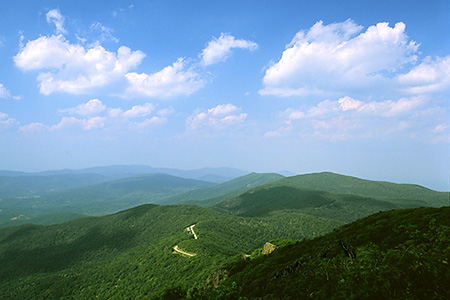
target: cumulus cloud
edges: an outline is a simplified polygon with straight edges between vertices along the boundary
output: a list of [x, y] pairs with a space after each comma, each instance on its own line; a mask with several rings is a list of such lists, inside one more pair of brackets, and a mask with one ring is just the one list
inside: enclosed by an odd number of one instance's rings
[[320, 21], [315, 24], [307, 31], [299, 31], [287, 46], [280, 59], [266, 70], [263, 80], [264, 88], [258, 92], [262, 95], [291, 96], [296, 95], [321, 94], [340, 92], [350, 89], [373, 89], [385, 84], [400, 70], [406, 65], [415, 63], [417, 59], [418, 44], [409, 39], [405, 31], [405, 24], [400, 22], [391, 27], [386, 23], [379, 23], [368, 28], [365, 32], [361, 32], [363, 27], [356, 24], [350, 19], [344, 22], [325, 25]]
[[[133, 129], [142, 129], [150, 126], [163, 124], [167, 121], [167, 117], [174, 112], [173, 107], [165, 108], [153, 113], [155, 109], [154, 105], [150, 103], [145, 103], [141, 105], [137, 105], [133, 106], [129, 109], [115, 108], [108, 107], [97, 99], [92, 99], [85, 103], [80, 104], [72, 108], [58, 110], [59, 113], [68, 115], [62, 117], [59, 123], [52, 125], [48, 125], [38, 122], [34, 122], [20, 127], [19, 130], [25, 133], [32, 133], [46, 131], [58, 131], [73, 128], [78, 128], [84, 130], [89, 130], [103, 128], [124, 128], [124, 126]], [[4, 123], [9, 116], [0, 113], [0, 124]], [[72, 116], [73, 115], [83, 116], [82, 117]]]
[[359, 100], [356, 100], [348, 96], [345, 96], [336, 101], [325, 100], [306, 110], [297, 110], [290, 108], [285, 111], [285, 115], [291, 120], [306, 118], [323, 117], [328, 117], [331, 115], [350, 113], [368, 116], [368, 115], [384, 117], [393, 117], [416, 110], [418, 108], [427, 102], [427, 98], [419, 96], [407, 98], [402, 98], [396, 101], [393, 100], [364, 102]]
[[121, 114], [123, 117], [130, 118], [141, 117], [150, 115], [154, 109], [154, 107], [151, 103], [147, 103], [143, 105], [138, 105], [134, 106], [130, 109], [126, 111]]
[[213, 64], [224, 61], [229, 57], [233, 48], [247, 49], [251, 51], [255, 50], [259, 46], [254, 42], [241, 39], [237, 39], [231, 35], [222, 33], [219, 38], [215, 38], [209, 42], [206, 48], [202, 51], [200, 55], [202, 64], [205, 66]]
[[81, 104], [77, 106], [74, 108], [59, 110], [60, 113], [65, 113], [82, 115], [83, 116], [88, 115], [97, 114], [106, 110], [106, 106], [99, 100], [97, 99], [93, 99], [85, 103]]
[[190, 116], [186, 121], [186, 124], [189, 129], [197, 129], [203, 127], [218, 129], [222, 129], [232, 125], [236, 125], [242, 123], [247, 116], [247, 113], [241, 113], [241, 109], [231, 104], [224, 104], [211, 108], [206, 111], [199, 111]]
[[438, 57], [434, 59], [430, 57], [426, 57], [422, 63], [412, 69], [407, 73], [398, 75], [396, 79], [399, 86], [406, 92], [412, 94], [420, 94], [440, 92], [450, 92], [450, 55], [442, 58]]
[[185, 96], [189, 95], [203, 87], [204, 82], [196, 71], [191, 67], [187, 67], [187, 60], [180, 58], [170, 66], [168, 66], [158, 72], [150, 74], [142, 73], [129, 73], [125, 75], [128, 81], [129, 85], [126, 91], [126, 95], [138, 95], [150, 97], [156, 97], [167, 98], [179, 96]]
[[65, 128], [75, 127], [79, 127], [83, 129], [84, 130], [90, 130], [92, 129], [104, 127], [106, 119], [103, 117], [96, 116], [88, 119], [81, 119], [74, 117], [63, 117], [59, 123], [50, 127], [50, 130], [61, 130]]
[[[346, 96], [335, 101], [329, 100], [324, 100], [313, 106], [297, 109], [289, 108], [280, 114], [283, 124], [278, 129], [266, 132], [264, 137], [275, 137], [286, 136], [294, 132], [306, 137], [317, 137], [339, 139], [349, 138], [353, 136], [365, 137], [377, 135], [381, 137], [394, 132], [404, 131], [409, 129], [419, 131], [438, 132], [435, 122], [441, 122], [445, 117], [445, 109], [437, 107], [431, 112], [427, 113], [426, 107], [429, 106], [430, 98], [425, 96], [418, 96], [406, 97], [396, 100], [374, 101], [362, 101]], [[430, 118], [431, 113], [435, 116]]]
[[144, 121], [140, 122], [133, 122], [133, 126], [139, 129], [145, 128], [154, 125], [160, 125], [166, 123], [167, 119], [168, 118], [163, 117], [153, 116], [153, 117], [145, 119]]
[[77, 44], [72, 44], [61, 35], [55, 36], [43, 36], [28, 42], [26, 44], [14, 58], [15, 63], [21, 70], [26, 71], [36, 70], [41, 71], [37, 77], [39, 82], [40, 92], [46, 95], [56, 92], [65, 92], [75, 94], [79, 94], [87, 92], [94, 88], [103, 87], [123, 77], [130, 69], [135, 67], [140, 64], [145, 55], [142, 51], [132, 51], [127, 47], [121, 46], [116, 53], [108, 51], [99, 44], [91, 48], [86, 48]]
[[65, 28], [64, 27], [64, 23], [65, 19], [64, 16], [62, 16], [59, 10], [60, 9], [51, 9], [46, 15], [47, 24], [48, 23], [53, 23], [56, 27], [56, 33], [59, 34], [66, 34], [67, 32]]

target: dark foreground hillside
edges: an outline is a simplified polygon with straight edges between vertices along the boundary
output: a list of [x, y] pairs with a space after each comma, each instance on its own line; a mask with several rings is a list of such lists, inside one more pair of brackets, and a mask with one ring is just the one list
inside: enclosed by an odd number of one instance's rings
[[217, 299], [236, 299], [243, 297], [250, 299], [427, 299], [450, 299], [450, 270], [449, 266], [450, 250], [450, 207], [441, 208], [424, 208], [397, 210], [378, 213], [344, 226], [324, 236], [311, 240], [299, 241], [277, 249], [268, 255], [257, 254], [245, 259], [240, 259], [219, 272], [222, 278], [226, 278], [218, 289], [211, 287], [201, 290], [193, 290], [187, 294], [179, 288], [174, 288], [165, 292], [160, 298]]

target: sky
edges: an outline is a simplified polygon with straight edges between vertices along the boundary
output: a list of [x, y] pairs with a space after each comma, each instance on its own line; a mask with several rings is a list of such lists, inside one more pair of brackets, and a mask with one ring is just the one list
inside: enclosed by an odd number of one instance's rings
[[371, 1], [300, 0], [296, 1], [236, 0], [225, 1], [174, 0], [136, 1], [127, 0], [89, 1], [48, 1], [2, 0], [0, 6], [0, 169], [32, 172], [55, 169], [73, 169], [116, 164], [135, 164], [184, 169], [211, 167], [232, 167], [254, 172], [274, 172], [286, 170], [299, 174], [328, 171], [369, 179], [418, 184], [437, 190], [449, 190], [450, 1], [389, 0]]

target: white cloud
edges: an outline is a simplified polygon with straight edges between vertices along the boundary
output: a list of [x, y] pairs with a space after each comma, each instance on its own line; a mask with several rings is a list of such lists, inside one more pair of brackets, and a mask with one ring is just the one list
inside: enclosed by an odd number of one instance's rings
[[29, 41], [14, 58], [16, 66], [25, 71], [37, 70], [40, 71], [38, 78], [41, 93], [47, 95], [56, 92], [65, 92], [75, 94], [85, 93], [94, 88], [103, 87], [122, 78], [130, 69], [135, 67], [140, 64], [145, 55], [140, 51], [132, 51], [127, 47], [121, 46], [116, 53], [108, 51], [99, 45], [87, 49], [80, 45], [76, 44], [72, 44], [61, 35], [55, 36], [42, 36], [35, 40]]
[[21, 98], [21, 96], [16, 96], [12, 95], [10, 91], [2, 84], [0, 82], [0, 99], [4, 99], [11, 98], [15, 100], [20, 100]]
[[167, 118], [163, 117], [161, 117], [153, 116], [153, 117], [145, 119], [144, 121], [140, 122], [135, 122], [134, 121], [133, 126], [138, 128], [140, 129], [148, 127], [154, 125], [159, 125], [163, 124], [167, 122]]
[[18, 123], [14, 118], [9, 117], [9, 115], [5, 113], [0, 112], [0, 126], [5, 127], [7, 127], [15, 124]]
[[179, 96], [185, 96], [189, 95], [203, 87], [204, 81], [199, 78], [199, 74], [194, 71], [193, 68], [186, 68], [187, 62], [181, 58], [171, 65], [166, 67], [160, 71], [152, 74], [140, 73], [129, 73], [125, 75], [129, 83], [129, 86], [126, 91], [126, 95], [138, 95], [150, 97], [156, 97], [167, 98]]
[[448, 124], [440, 124], [434, 127], [433, 132], [438, 133], [443, 132], [448, 130], [449, 128]]
[[39, 122], [35, 122], [25, 125], [21, 126], [19, 129], [21, 132], [30, 133], [45, 131], [49, 129], [49, 126]]
[[109, 108], [108, 110], [108, 114], [109, 116], [114, 118], [116, 117], [120, 117], [122, 115], [123, 111], [121, 108]]
[[162, 117], [166, 117], [174, 113], [176, 111], [172, 108], [174, 107], [170, 107], [168, 108], [162, 109], [157, 112], [157, 114], [161, 116]]
[[[265, 132], [265, 137], [279, 137], [286, 136], [294, 132], [304, 137], [326, 138], [331, 140], [346, 139], [353, 137], [374, 137], [383, 138], [388, 135], [398, 132], [422, 132], [424, 135], [439, 131], [439, 125], [445, 117], [445, 109], [430, 104], [431, 98], [426, 96], [418, 96], [402, 98], [397, 100], [373, 101], [366, 102], [346, 96], [335, 101], [329, 100], [322, 101], [316, 105], [299, 109], [290, 108], [279, 114], [284, 122], [278, 129]], [[433, 108], [429, 113], [427, 106]]]
[[419, 94], [441, 92], [450, 92], [450, 55], [443, 58], [438, 57], [433, 60], [431, 57], [427, 57], [423, 62], [405, 74], [401, 74], [397, 76], [397, 82], [404, 91], [411, 94]]
[[306, 118], [324, 117], [328, 117], [331, 115], [356, 113], [360, 115], [368, 116], [369, 115], [383, 117], [393, 117], [413, 111], [428, 101], [425, 97], [419, 96], [407, 98], [402, 98], [396, 101], [390, 100], [382, 101], [378, 102], [374, 101], [370, 102], [365, 102], [354, 99], [348, 96], [345, 96], [337, 101], [325, 100], [312, 107], [305, 111], [301, 110], [297, 110], [290, 108], [285, 111], [285, 115], [291, 120]]
[[59, 124], [51, 126], [49, 130], [60, 130], [69, 127], [79, 127], [83, 129], [84, 130], [90, 130], [92, 129], [104, 127], [106, 119], [102, 117], [97, 116], [92, 118], [86, 119], [80, 119], [73, 117], [63, 117], [60, 122]]
[[116, 43], [120, 42], [118, 41], [120, 40], [113, 35], [114, 30], [110, 28], [105, 26], [99, 22], [95, 22], [97, 23], [92, 24], [90, 28], [91, 28], [91, 31], [99, 32], [100, 34], [99, 38], [101, 42], [102, 41], [112, 41]]
[[3, 84], [0, 84], [0, 98], [1, 98], [5, 99], [10, 97], [10, 92], [5, 88]]
[[64, 23], [65, 19], [64, 16], [62, 16], [59, 10], [60, 9], [51, 9], [46, 15], [47, 24], [48, 23], [53, 23], [56, 27], [56, 33], [58, 34], [63, 33], [61, 34], [66, 34], [67, 32], [65, 28], [64, 27]]
[[357, 109], [363, 105], [363, 102], [359, 101], [347, 96], [344, 97], [338, 100], [338, 102], [342, 111], [352, 110]]
[[415, 41], [410, 41], [405, 32], [405, 24], [397, 23], [394, 27], [390, 27], [388, 23], [380, 23], [369, 27], [366, 31], [361, 33], [362, 27], [356, 24], [351, 19], [344, 22], [326, 25], [319, 21], [307, 31], [301, 31], [297, 33], [282, 55], [281, 59], [267, 69], [263, 80], [264, 88], [258, 92], [262, 95], [291, 96], [295, 95], [324, 94], [342, 92], [348, 89], [375, 89], [388, 84], [388, 80], [406, 65], [416, 63], [418, 45]]
[[147, 103], [143, 105], [137, 105], [132, 107], [131, 109], [124, 112], [121, 115], [126, 118], [131, 118], [142, 117], [150, 115], [154, 109], [154, 107], [151, 103]]
[[212, 108], [205, 111], [199, 111], [190, 116], [186, 121], [186, 124], [189, 129], [197, 129], [203, 127], [207, 127], [217, 129], [223, 129], [229, 126], [236, 125], [242, 123], [247, 116], [247, 113], [240, 113], [241, 109], [231, 104], [223, 104]]
[[97, 114], [106, 110], [106, 106], [99, 100], [97, 99], [93, 99], [85, 103], [81, 104], [77, 106], [74, 108], [59, 110], [59, 112], [63, 113], [76, 114], [84, 116], [87, 115]]
[[219, 38], [215, 38], [209, 42], [207, 46], [200, 55], [203, 65], [205, 66], [224, 61], [229, 57], [233, 48], [247, 49], [251, 51], [255, 50], [259, 46], [254, 42], [241, 39], [236, 39], [232, 35], [222, 33]]
[[[33, 133], [45, 131], [60, 131], [65, 129], [76, 128], [84, 130], [89, 130], [101, 128], [111, 129], [112, 128], [119, 130], [124, 128], [137, 129], [147, 128], [151, 125], [160, 125], [166, 123], [169, 115], [175, 111], [171, 107], [162, 109], [156, 112], [156, 115], [151, 116], [155, 108], [153, 104], [147, 103], [140, 105], [136, 105], [127, 110], [120, 108], [110, 108], [105, 105], [98, 99], [93, 99], [85, 103], [83, 103], [73, 108], [59, 110], [58, 112], [71, 115], [75, 114], [85, 117], [81, 118], [72, 116], [63, 116], [58, 124], [48, 125], [38, 122], [34, 122], [20, 127], [19, 130], [26, 133]], [[13, 119], [7, 120], [9, 116], [0, 112], [0, 125], [4, 125], [16, 120]]]

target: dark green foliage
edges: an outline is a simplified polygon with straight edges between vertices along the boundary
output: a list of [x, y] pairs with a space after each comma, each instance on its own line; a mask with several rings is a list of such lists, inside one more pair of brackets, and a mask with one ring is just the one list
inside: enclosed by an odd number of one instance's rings
[[450, 207], [438, 208], [424, 208], [390, 211], [376, 214], [345, 226], [326, 235], [312, 240], [306, 240], [283, 247], [266, 256], [260, 256], [253, 260], [241, 260], [229, 266], [229, 276], [221, 285], [226, 288], [237, 283], [240, 296], [245, 296], [251, 299], [261, 297], [265, 299], [301, 299], [305, 298], [326, 299], [449, 299], [450, 293], [448, 286], [450, 279], [449, 259], [450, 255]]

